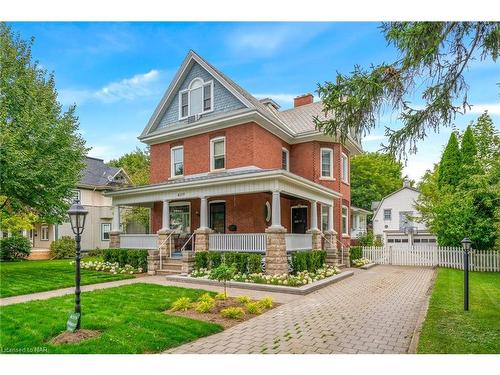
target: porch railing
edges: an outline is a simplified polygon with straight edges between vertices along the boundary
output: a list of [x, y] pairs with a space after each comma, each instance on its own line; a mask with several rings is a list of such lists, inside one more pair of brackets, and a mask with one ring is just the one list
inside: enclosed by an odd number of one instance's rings
[[250, 252], [260, 252], [265, 253], [266, 249], [266, 233], [256, 233], [254, 234], [209, 234], [209, 251], [227, 251]]
[[312, 234], [285, 234], [286, 250], [289, 251], [308, 250], [312, 250]]
[[143, 249], [158, 249], [158, 234], [121, 234], [120, 237], [120, 248]]

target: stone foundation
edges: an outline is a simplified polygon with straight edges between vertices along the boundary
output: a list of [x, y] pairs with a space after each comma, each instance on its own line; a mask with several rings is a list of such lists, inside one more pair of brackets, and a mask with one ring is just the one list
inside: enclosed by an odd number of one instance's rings
[[335, 266], [339, 264], [339, 255], [337, 245], [337, 233], [334, 231], [326, 231], [324, 234], [326, 239], [325, 242], [325, 250], [327, 254], [326, 259], [327, 264], [333, 266]]
[[110, 239], [109, 244], [109, 248], [120, 248], [120, 237], [121, 231], [111, 231], [109, 234]]
[[213, 233], [214, 232], [212, 229], [208, 228], [199, 228], [194, 231], [195, 234], [194, 247], [195, 252], [204, 251], [208, 251], [209, 247], [209, 234]]
[[288, 273], [288, 262], [285, 239], [286, 229], [283, 227], [270, 227], [265, 230], [267, 235], [266, 238], [266, 274], [274, 275]]

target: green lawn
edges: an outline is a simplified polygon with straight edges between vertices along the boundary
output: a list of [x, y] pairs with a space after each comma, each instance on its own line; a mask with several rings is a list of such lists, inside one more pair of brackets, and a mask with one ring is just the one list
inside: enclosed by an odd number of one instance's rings
[[500, 273], [492, 273], [474, 272], [470, 273], [470, 305], [468, 313], [463, 310], [463, 271], [443, 268], [438, 270], [438, 276], [433, 290], [427, 315], [421, 334], [418, 347], [418, 353], [447, 353], [451, 354], [458, 353], [462, 354], [471, 353], [500, 353]]
[[[30, 261], [6, 262], [0, 262], [0, 297], [5, 297], [39, 292], [75, 286], [75, 266], [70, 264], [71, 260], [67, 259], [64, 260]], [[131, 275], [115, 275], [100, 271], [82, 270], [81, 275], [81, 281], [82, 285], [92, 284], [124, 279], [134, 277]], [[94, 260], [97, 258], [84, 258], [84, 260]]]
[[47, 348], [48, 353], [147, 353], [160, 352], [172, 347], [221, 331], [222, 327], [215, 324], [167, 315], [163, 312], [179, 297], [186, 296], [195, 299], [206, 291], [141, 283], [82, 293], [82, 328], [102, 331], [101, 336], [76, 344], [52, 345], [48, 343], [50, 339], [65, 330], [66, 321], [73, 308], [74, 299], [72, 295], [0, 307], [1, 352], [12, 352], [18, 349], [26, 351], [36, 347]]

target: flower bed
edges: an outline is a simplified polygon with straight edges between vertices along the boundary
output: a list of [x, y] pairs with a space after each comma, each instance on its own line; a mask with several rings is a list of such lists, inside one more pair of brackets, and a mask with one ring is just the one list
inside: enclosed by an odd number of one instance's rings
[[373, 263], [372, 262], [370, 259], [366, 258], [358, 258], [360, 259], [355, 259], [351, 261], [353, 267], [361, 267], [367, 264]]
[[[86, 262], [81, 260], [81, 268], [84, 269], [99, 271], [108, 272], [114, 274], [130, 274], [143, 273], [143, 269], [141, 267], [137, 268], [132, 267], [131, 265], [127, 264], [121, 268], [118, 262], [90, 261]], [[73, 261], [69, 264], [73, 265], [76, 263]]]
[[[301, 286], [313, 283], [314, 282], [337, 274], [340, 272], [338, 268], [331, 266], [323, 265], [323, 267], [313, 272], [303, 271], [293, 274], [268, 275], [261, 273], [246, 274], [238, 273], [230, 280], [239, 282], [278, 285], [293, 286]], [[212, 274], [212, 270], [202, 269], [192, 271], [190, 277], [196, 278], [213, 279]]]

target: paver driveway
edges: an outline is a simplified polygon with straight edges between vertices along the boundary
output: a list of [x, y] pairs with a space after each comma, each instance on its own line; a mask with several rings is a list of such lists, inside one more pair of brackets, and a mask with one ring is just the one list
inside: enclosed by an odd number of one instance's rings
[[435, 271], [429, 268], [386, 266], [377, 266], [367, 271], [357, 270], [354, 276], [306, 296], [300, 297], [260, 316], [233, 327], [221, 333], [172, 349], [166, 353], [407, 353], [408, 348]]

